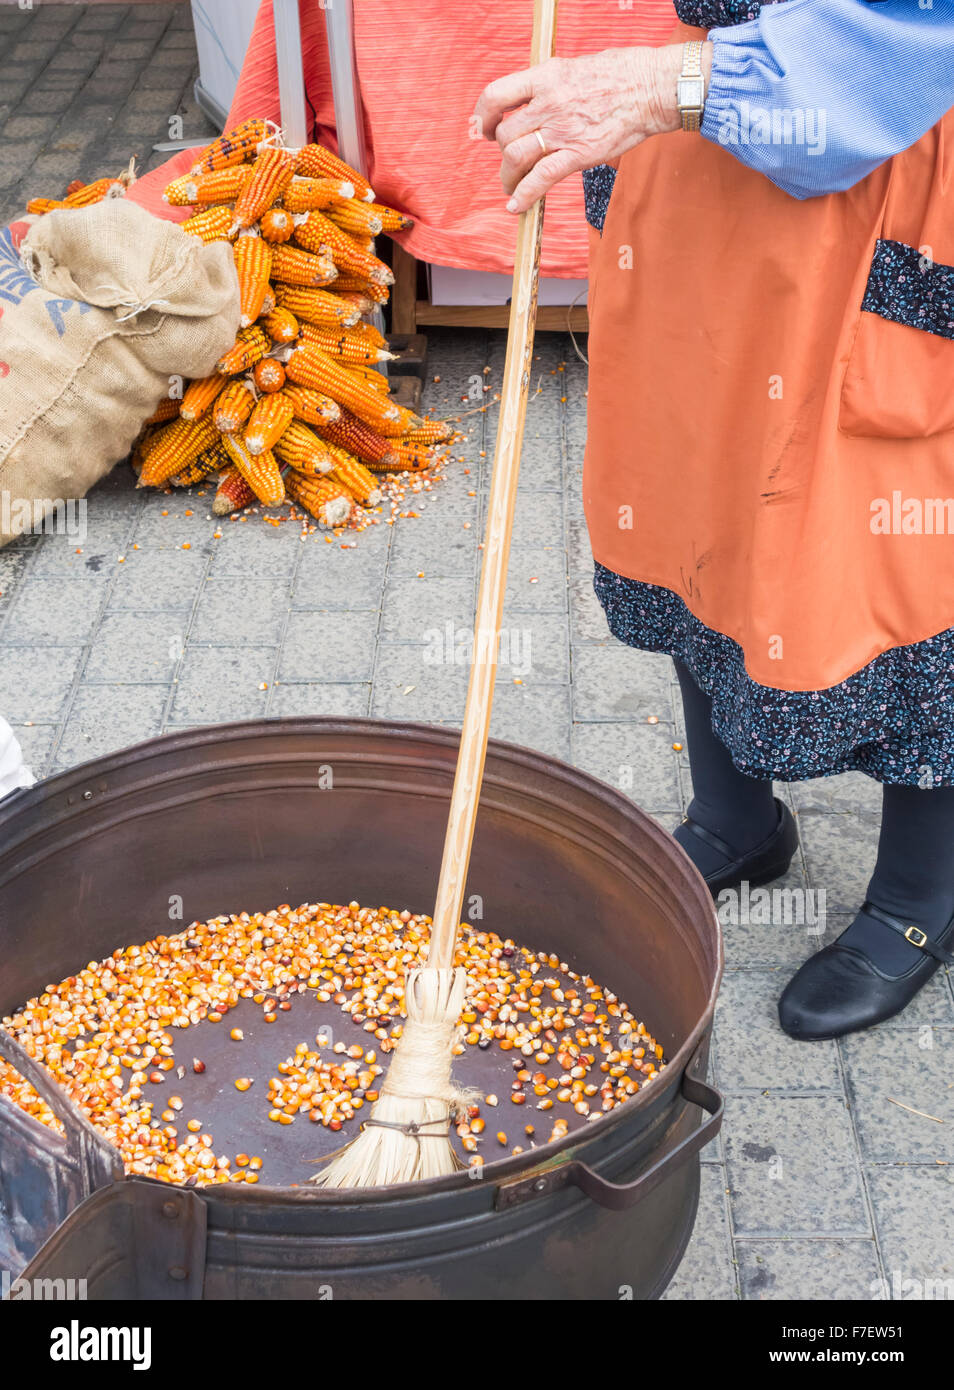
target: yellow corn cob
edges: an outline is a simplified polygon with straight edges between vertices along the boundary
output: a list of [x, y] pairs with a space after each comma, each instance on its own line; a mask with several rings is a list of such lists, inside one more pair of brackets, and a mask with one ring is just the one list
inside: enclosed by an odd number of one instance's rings
[[265, 296], [263, 302], [260, 318], [268, 315], [276, 308], [276, 298], [274, 288], [270, 283], [267, 287]]
[[360, 247], [350, 235], [319, 211], [312, 211], [295, 229], [294, 240], [305, 249], [317, 252], [320, 246], [329, 246], [336, 266], [351, 273], [383, 285], [394, 284], [394, 277], [389, 267]]
[[407, 431], [409, 413], [401, 409], [321, 350], [308, 344], [293, 349], [286, 364], [286, 375], [298, 384], [313, 387], [326, 394], [383, 434], [394, 437]]
[[138, 485], [157, 487], [191, 463], [206, 449], [210, 448], [220, 437], [212, 421], [206, 417], [194, 423], [180, 419], [164, 427], [157, 435], [155, 444], [151, 447], [144, 461]]
[[175, 179], [167, 185], [162, 195], [163, 201], [173, 206], [189, 206], [196, 200], [191, 196], [194, 186], [194, 179], [188, 174]]
[[213, 514], [220, 516], [226, 515], [251, 505], [256, 499], [255, 494], [246, 480], [236, 467], [232, 464], [221, 473], [212, 508]]
[[256, 324], [239, 330], [234, 346], [222, 358], [217, 365], [217, 370], [224, 375], [233, 375], [248, 370], [270, 350], [271, 344], [264, 332]]
[[265, 394], [270, 394], [280, 391], [285, 383], [285, 371], [283, 365], [274, 358], [262, 358], [255, 366], [253, 370], [253, 380], [259, 391]]
[[269, 277], [271, 272], [272, 250], [269, 244], [256, 234], [244, 233], [239, 235], [232, 247], [240, 289], [240, 323], [242, 327], [247, 327], [255, 322], [262, 310], [266, 294], [269, 290]]
[[216, 171], [243, 163], [247, 157], [251, 156], [260, 142], [266, 137], [267, 125], [265, 119], [251, 118], [226, 132], [211, 144], [189, 171], [193, 175]]
[[328, 285], [337, 278], [337, 270], [332, 259], [326, 256], [317, 256], [293, 246], [278, 245], [274, 248], [273, 259], [273, 275], [275, 280], [287, 284], [303, 286], [323, 286]]
[[289, 496], [325, 527], [331, 529], [346, 523], [351, 512], [352, 500], [346, 488], [338, 482], [325, 478], [309, 478], [290, 471], [286, 478]]
[[285, 497], [285, 490], [279, 465], [273, 453], [267, 450], [257, 455], [252, 455], [241, 440], [232, 434], [225, 434], [221, 436], [232, 462], [246, 480], [258, 499], [267, 506], [280, 506]]
[[269, 243], [278, 244], [286, 242], [290, 239], [294, 230], [294, 223], [291, 213], [284, 208], [273, 206], [262, 215], [259, 226], [261, 234]]
[[84, 185], [67, 195], [66, 200], [67, 205], [72, 208], [84, 207], [97, 203], [109, 195], [118, 196], [125, 190], [125, 185], [122, 180], [114, 178], [102, 178], [93, 182]]
[[220, 442], [198, 454], [196, 459], [183, 470], [171, 477], [168, 481], [173, 487], [189, 487], [203, 481], [213, 472], [218, 473], [229, 464], [230, 460]]
[[351, 234], [360, 237], [375, 237], [383, 231], [383, 221], [372, 209], [373, 205], [352, 199], [345, 202], [340, 202], [326, 209], [325, 215], [339, 227]]
[[255, 403], [255, 397], [248, 383], [242, 379], [228, 382], [221, 394], [216, 400], [213, 415], [213, 421], [217, 429], [223, 433], [231, 433], [241, 429], [249, 417]]
[[229, 240], [232, 226], [232, 214], [230, 208], [223, 206], [216, 206], [203, 209], [180, 224], [183, 231], [190, 235], [197, 236], [205, 243], [221, 240]]
[[389, 394], [390, 386], [388, 378], [375, 368], [359, 365], [353, 365], [343, 364], [348, 366], [348, 371], [355, 377], [384, 396]]
[[340, 272], [335, 284], [335, 292], [341, 296], [356, 297], [370, 302], [361, 306], [361, 313], [369, 312], [374, 305], [387, 303], [391, 292], [386, 285], [368, 281], [366, 278]]
[[296, 176], [286, 188], [283, 195], [283, 206], [290, 213], [301, 213], [334, 205], [348, 199], [353, 199], [355, 195], [354, 185], [348, 181], [335, 178], [309, 178]]
[[300, 329], [299, 321], [289, 309], [281, 307], [276, 307], [260, 320], [260, 325], [269, 336], [273, 342], [283, 344], [291, 341], [298, 336]]
[[70, 206], [63, 200], [50, 199], [41, 197], [32, 199], [26, 204], [26, 212], [30, 215], [41, 215], [54, 210], [66, 208]]
[[424, 419], [420, 424], [413, 428], [401, 439], [400, 443], [405, 444], [423, 445], [425, 446], [450, 440], [456, 432], [455, 426], [451, 422], [437, 419]]
[[253, 163], [251, 177], [238, 196], [233, 209], [234, 225], [239, 228], [246, 228], [259, 219], [274, 203], [291, 180], [295, 166], [295, 156], [285, 149], [270, 148], [264, 150]]
[[286, 380], [283, 393], [292, 403], [295, 417], [310, 424], [329, 424], [341, 418], [342, 412], [340, 407], [329, 397], [314, 389], [297, 385]]
[[394, 354], [351, 335], [348, 331], [324, 330], [310, 324], [303, 324], [301, 332], [302, 341], [316, 346], [341, 361], [359, 365], [371, 364], [384, 361], [392, 360]]
[[344, 180], [352, 184], [355, 196], [360, 200], [370, 202], [374, 200], [374, 194], [368, 182], [336, 155], [320, 144], [308, 144], [299, 149], [296, 164], [296, 173], [311, 178], [334, 178]]
[[297, 472], [315, 475], [329, 472], [333, 464], [327, 446], [309, 427], [295, 418], [289, 422], [273, 447], [278, 458]]
[[234, 201], [239, 197], [251, 177], [253, 167], [245, 164], [194, 177], [185, 184], [189, 203], [203, 206], [213, 204]]
[[180, 404], [179, 414], [184, 420], [193, 422], [206, 415], [225, 386], [224, 378], [219, 374], [213, 376], [192, 381], [186, 389]]
[[332, 443], [325, 441], [325, 445], [332, 457], [334, 478], [343, 483], [362, 506], [371, 507], [377, 505], [381, 498], [381, 493], [372, 474], [360, 461], [347, 451]]
[[[396, 441], [382, 435], [347, 410], [339, 410], [338, 420], [314, 420], [317, 435], [324, 440], [338, 446], [370, 467], [385, 468], [394, 464], [396, 460], [394, 449]], [[288, 390], [303, 391], [307, 388], [293, 387]]]
[[144, 421], [144, 425], [149, 425], [163, 423], [179, 416], [181, 402], [179, 398], [167, 397], [161, 401], [152, 414]]
[[407, 230], [413, 225], [414, 219], [394, 208], [376, 202], [364, 205], [381, 220], [383, 230], [389, 233]]
[[392, 460], [386, 471], [420, 471], [432, 466], [438, 461], [439, 451], [426, 444], [407, 443], [403, 440], [393, 440]]
[[293, 419], [294, 412], [291, 402], [282, 393], [263, 395], [254, 408], [244, 433], [244, 442], [250, 454], [259, 455], [273, 448]]
[[371, 322], [360, 321], [347, 330], [348, 336], [353, 339], [361, 341], [386, 350], [388, 345], [386, 338]]
[[332, 293], [320, 288], [292, 286], [277, 284], [276, 295], [279, 306], [290, 310], [300, 321], [331, 328], [346, 327], [358, 321], [358, 314], [355, 308]]

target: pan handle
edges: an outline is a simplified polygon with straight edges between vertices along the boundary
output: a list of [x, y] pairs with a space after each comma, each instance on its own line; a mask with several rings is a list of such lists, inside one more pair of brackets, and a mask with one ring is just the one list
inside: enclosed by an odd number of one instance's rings
[[724, 1103], [722, 1095], [705, 1081], [690, 1074], [701, 1066], [701, 1054], [704, 1043], [700, 1044], [682, 1075], [681, 1092], [684, 1099], [707, 1112], [708, 1118], [680, 1143], [631, 1183], [615, 1184], [603, 1178], [581, 1161], [573, 1160], [538, 1172], [534, 1175], [499, 1187], [496, 1206], [503, 1209], [534, 1197], [542, 1197], [572, 1184], [602, 1207], [616, 1211], [626, 1210], [644, 1198], [674, 1171], [696, 1153], [718, 1133], [723, 1119]]
[[48, 1070], [29, 1055], [18, 1041], [0, 1025], [0, 1059], [5, 1060], [30, 1083], [64, 1126], [71, 1163], [81, 1175], [87, 1196], [103, 1185], [123, 1178], [124, 1168], [120, 1154], [95, 1128], [52, 1077]]

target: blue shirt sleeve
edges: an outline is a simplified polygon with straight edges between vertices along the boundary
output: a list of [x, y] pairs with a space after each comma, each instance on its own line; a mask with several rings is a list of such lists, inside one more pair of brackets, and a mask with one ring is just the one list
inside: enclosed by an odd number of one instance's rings
[[848, 189], [889, 158], [912, 145], [954, 105], [954, 0], [782, 0], [763, 6], [758, 18], [739, 25], [712, 29], [713, 65], [701, 133], [797, 199]]

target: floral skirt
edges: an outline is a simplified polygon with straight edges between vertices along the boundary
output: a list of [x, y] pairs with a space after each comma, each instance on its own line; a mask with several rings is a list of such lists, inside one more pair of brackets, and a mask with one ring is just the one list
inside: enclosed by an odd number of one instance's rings
[[677, 657], [712, 700], [714, 733], [723, 741], [739, 771], [756, 778], [794, 781], [858, 770], [883, 783], [927, 787], [954, 785], [954, 627], [927, 640], [887, 650], [846, 680], [827, 689], [792, 693], [757, 684], [746, 672], [743, 651], [735, 641], [701, 623], [674, 592], [654, 585], [625, 578], [597, 563], [594, 586], [613, 635], [628, 645]]

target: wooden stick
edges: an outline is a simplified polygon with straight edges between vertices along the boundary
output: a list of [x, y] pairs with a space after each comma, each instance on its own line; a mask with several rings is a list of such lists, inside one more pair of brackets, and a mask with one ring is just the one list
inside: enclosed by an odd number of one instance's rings
[[[474, 637], [474, 649], [463, 725], [426, 967], [448, 969], [453, 963], [487, 748], [526, 409], [531, 369], [544, 206], [542, 199], [519, 218], [507, 348]], [[531, 66], [544, 61], [554, 53], [557, 0], [535, 0]]]

